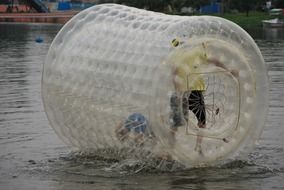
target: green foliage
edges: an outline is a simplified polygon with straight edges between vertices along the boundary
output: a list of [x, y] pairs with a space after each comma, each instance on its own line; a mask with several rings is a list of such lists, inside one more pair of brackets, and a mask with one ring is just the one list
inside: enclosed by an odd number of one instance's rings
[[128, 5], [129, 6], [140, 8], [146, 8], [152, 10], [157, 10], [155, 11], [159, 10], [157, 11], [163, 10], [163, 9], [166, 5], [167, 4], [167, 0], [118, 0], [117, 3], [124, 4]]
[[172, 9], [178, 11], [183, 7], [188, 7], [199, 8], [199, 7], [210, 3], [210, 0], [118, 0], [117, 3], [124, 4], [135, 7], [140, 8], [146, 8], [150, 10], [158, 11], [162, 11], [166, 8], [170, 6], [171, 8]]
[[264, 5], [267, 0], [230, 0], [229, 3], [229, 8], [232, 9], [236, 9], [240, 11], [245, 11], [253, 9], [257, 9], [257, 8], [262, 6], [263, 5]]
[[278, 8], [284, 8], [284, 0], [275, 0], [275, 7]]
[[172, 0], [172, 2], [174, 6], [179, 8], [184, 7], [190, 7], [199, 8], [201, 6], [205, 5], [210, 4], [211, 1], [209, 0]]

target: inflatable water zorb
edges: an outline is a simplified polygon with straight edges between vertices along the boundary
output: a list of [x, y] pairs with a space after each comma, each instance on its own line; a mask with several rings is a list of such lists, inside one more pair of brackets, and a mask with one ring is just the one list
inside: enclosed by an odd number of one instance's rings
[[[215, 164], [223, 160], [233, 159], [241, 156], [248, 152], [258, 139], [262, 131], [266, 117], [268, 98], [268, 81], [264, 61], [258, 48], [251, 37], [237, 25], [222, 18], [207, 16], [174, 16], [151, 12], [114, 4], [105, 4], [92, 7], [79, 13], [66, 24], [57, 35], [50, 47], [44, 67], [42, 82], [42, 93], [45, 110], [51, 125], [63, 141], [75, 149], [85, 152], [108, 148], [120, 149], [128, 147], [141, 151], [150, 152], [154, 155], [167, 154], [173, 159], [188, 166], [199, 164]], [[199, 100], [190, 100], [191, 95]], [[194, 104], [195, 108], [190, 108], [190, 104]]]

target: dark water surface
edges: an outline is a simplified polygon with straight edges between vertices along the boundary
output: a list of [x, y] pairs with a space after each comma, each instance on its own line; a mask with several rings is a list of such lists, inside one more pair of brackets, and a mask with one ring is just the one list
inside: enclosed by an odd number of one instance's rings
[[[44, 25], [0, 24], [0, 190], [13, 189], [105, 189], [131, 189], [135, 190], [146, 189], [199, 189], [203, 190], [210, 189], [238, 189], [242, 190], [261, 189], [284, 189], [284, 30], [270, 29], [254, 29], [249, 31], [259, 46], [267, 64], [271, 81], [270, 92], [270, 109], [267, 124], [258, 145], [249, 156], [248, 160], [236, 161], [218, 167], [190, 169], [185, 171], [167, 172], [156, 171], [135, 173], [128, 170], [135, 168], [135, 164], [117, 167], [113, 161], [96, 158], [79, 157], [71, 153], [69, 149], [60, 141], [49, 125], [44, 112], [41, 99], [41, 73], [44, 60], [50, 44], [61, 27], [60, 25]], [[35, 43], [36, 36], [40, 36], [44, 39], [44, 43]]]

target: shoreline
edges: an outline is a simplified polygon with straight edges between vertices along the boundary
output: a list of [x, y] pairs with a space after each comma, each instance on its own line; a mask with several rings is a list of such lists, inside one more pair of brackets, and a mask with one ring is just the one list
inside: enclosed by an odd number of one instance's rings
[[223, 18], [231, 21], [235, 23], [243, 28], [249, 28], [262, 27], [262, 22], [263, 20], [267, 20], [275, 18], [275, 16], [272, 16], [270, 15], [266, 12], [259, 12], [251, 11], [247, 17], [246, 14], [247, 13], [226, 13], [222, 15], [223, 14], [213, 14], [209, 16], [215, 16]]
[[1, 13], [0, 16], [0, 23], [45, 23], [62, 24], [66, 23], [68, 21], [80, 11], [67, 11], [66, 12], [62, 12], [42, 13]]
[[[81, 11], [65, 11], [63, 12], [40, 13], [0, 13], [0, 23], [45, 23], [64, 24], [74, 16]], [[263, 20], [267, 20], [275, 18], [275, 16], [271, 16], [267, 13], [265, 12], [250, 12], [249, 17], [248, 15], [247, 17], [245, 13], [226, 13], [222, 15], [223, 14], [210, 14], [182, 15], [185, 16], [214, 16], [223, 18], [231, 21], [235, 23], [243, 28], [260, 27], [262, 26], [262, 22]]]

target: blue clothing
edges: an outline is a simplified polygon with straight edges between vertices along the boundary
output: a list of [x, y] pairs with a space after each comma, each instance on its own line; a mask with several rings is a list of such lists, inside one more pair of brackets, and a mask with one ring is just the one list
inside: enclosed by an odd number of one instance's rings
[[145, 133], [146, 131], [146, 127], [147, 129], [148, 122], [144, 116], [142, 114], [138, 113], [134, 113], [130, 115], [127, 119], [124, 124], [124, 127], [130, 131], [133, 130], [137, 133]]

